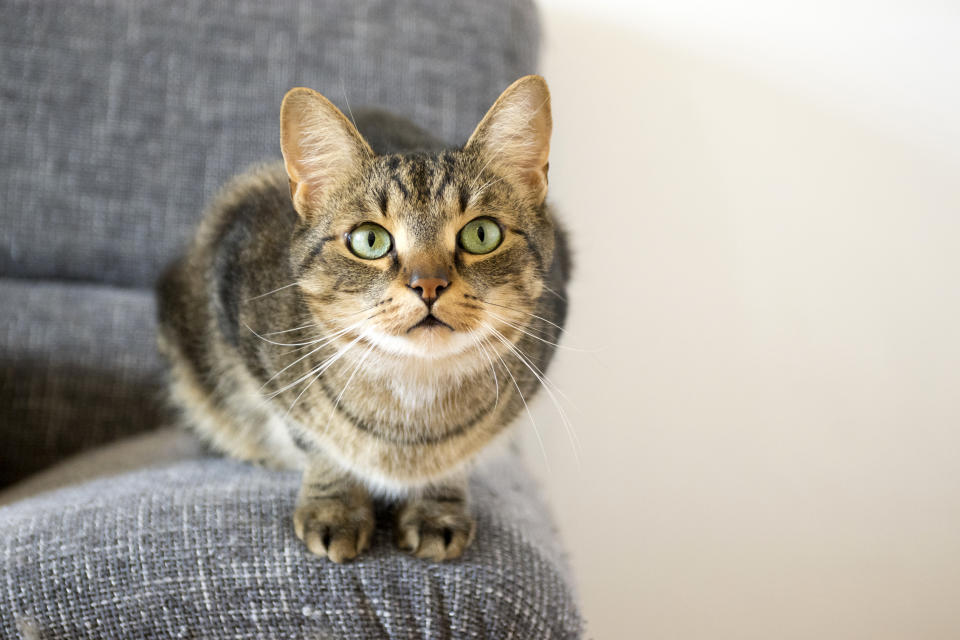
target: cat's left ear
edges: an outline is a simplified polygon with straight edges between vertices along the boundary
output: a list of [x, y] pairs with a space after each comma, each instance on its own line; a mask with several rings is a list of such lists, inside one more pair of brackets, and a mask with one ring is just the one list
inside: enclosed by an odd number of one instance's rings
[[285, 95], [281, 108], [281, 148], [290, 182], [291, 194], [295, 209], [304, 217], [338, 183], [359, 169], [365, 158], [373, 158], [374, 153], [354, 126], [335, 105], [319, 93], [311, 89], [300, 87], [292, 89]]
[[506, 89], [486, 114], [466, 144], [465, 149], [478, 151], [485, 162], [504, 172], [518, 184], [528, 189], [528, 194], [538, 205], [546, 198], [550, 138], [552, 123], [549, 90], [544, 79], [537, 75], [530, 75], [519, 79]]

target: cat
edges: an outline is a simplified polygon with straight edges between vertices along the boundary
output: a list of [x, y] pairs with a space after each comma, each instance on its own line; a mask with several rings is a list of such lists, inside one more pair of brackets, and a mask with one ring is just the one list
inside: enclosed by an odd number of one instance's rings
[[217, 450], [242, 460], [304, 472], [293, 518], [295, 532], [310, 551], [340, 564], [368, 548], [374, 528], [373, 495], [395, 499], [397, 546], [417, 556], [439, 561], [458, 557], [473, 540], [476, 525], [469, 508], [467, 477], [471, 461], [493, 441], [499, 439], [539, 386], [538, 378], [551, 360], [567, 312], [565, 290], [571, 266], [565, 236], [545, 202], [552, 121], [548, 87], [540, 76], [525, 76], [503, 91], [462, 148], [451, 148], [404, 119], [374, 110], [356, 114], [356, 126], [324, 96], [308, 88], [291, 88], [281, 104], [281, 162], [259, 166], [230, 182], [207, 210], [188, 253], [168, 269], [158, 284], [159, 345], [169, 364], [169, 396], [181, 420]]

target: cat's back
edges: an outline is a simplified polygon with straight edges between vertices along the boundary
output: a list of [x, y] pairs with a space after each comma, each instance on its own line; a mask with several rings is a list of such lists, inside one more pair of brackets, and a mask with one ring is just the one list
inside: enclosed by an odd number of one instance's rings
[[187, 250], [169, 266], [157, 283], [158, 316], [161, 332], [161, 349], [168, 343], [176, 343], [184, 354], [196, 362], [200, 357], [203, 346], [213, 332], [218, 333], [231, 342], [235, 343], [240, 305], [244, 299], [288, 276], [286, 254], [297, 216], [290, 199], [288, 181], [282, 162], [278, 161], [253, 167], [229, 181], [205, 210], [203, 217]]
[[384, 110], [368, 108], [358, 109], [353, 113], [357, 129], [375, 152], [380, 155], [399, 154], [417, 152], [438, 152], [452, 147], [425, 131], [407, 119]]

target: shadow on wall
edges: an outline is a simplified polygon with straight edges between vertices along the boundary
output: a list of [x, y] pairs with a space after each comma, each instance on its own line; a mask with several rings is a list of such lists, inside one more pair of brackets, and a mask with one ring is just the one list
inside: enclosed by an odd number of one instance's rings
[[547, 442], [548, 472], [528, 423], [520, 422], [531, 461], [549, 489], [577, 571], [591, 635], [598, 638], [946, 638], [960, 633], [953, 606], [960, 596], [960, 442], [955, 363], [960, 360], [960, 293], [953, 274], [960, 273], [959, 162], [948, 145], [935, 149], [852, 118], [847, 110], [786, 91], [753, 74], [572, 13], [545, 11], [545, 71], [553, 92], [554, 138], [551, 162], [551, 198], [571, 231], [577, 259], [567, 346], [602, 349], [597, 366], [588, 355], [563, 350], [550, 376], [580, 410], [569, 411], [582, 444], [579, 469], [551, 401], [541, 393], [533, 411]]

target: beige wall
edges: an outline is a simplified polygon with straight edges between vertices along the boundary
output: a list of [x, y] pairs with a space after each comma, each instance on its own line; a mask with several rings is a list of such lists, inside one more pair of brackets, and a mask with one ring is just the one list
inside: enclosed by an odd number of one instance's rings
[[960, 638], [960, 104], [960, 12], [944, 3], [799, 4], [736, 2], [697, 6], [681, 1], [592, 3], [546, 0], [544, 67], [554, 95], [555, 134], [551, 168], [551, 197], [572, 232], [578, 265], [566, 346], [600, 352], [563, 351], [551, 372], [581, 441], [579, 466], [548, 396], [541, 394], [534, 407], [549, 467], [524, 421], [531, 464], [544, 479], [573, 558], [592, 637], [603, 639]]

